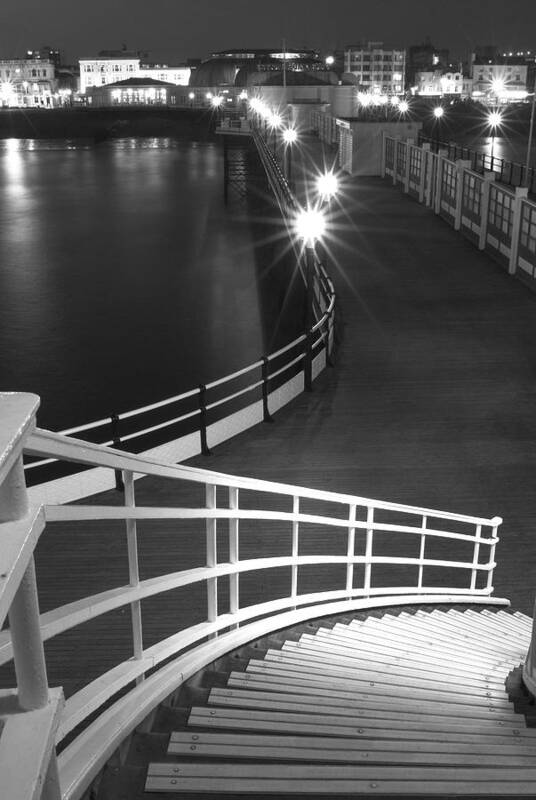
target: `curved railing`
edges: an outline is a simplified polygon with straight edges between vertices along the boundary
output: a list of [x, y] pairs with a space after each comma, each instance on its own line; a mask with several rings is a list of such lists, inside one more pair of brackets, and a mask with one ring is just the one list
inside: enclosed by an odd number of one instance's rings
[[[0, 609], [5, 613], [25, 584], [20, 577], [31, 571], [32, 553], [45, 524], [70, 523], [77, 549], [91, 547], [92, 534], [77, 526], [121, 521], [125, 524], [129, 582], [94, 593], [33, 618], [10, 616], [11, 628], [0, 633], [0, 664], [14, 658], [24, 694], [32, 691], [41, 644], [115, 610], [130, 607], [132, 656], [99, 675], [68, 698], [60, 716], [55, 741], [62, 749], [57, 761], [63, 800], [79, 798], [121, 742], [164, 699], [192, 674], [232, 648], [270, 631], [310, 618], [360, 608], [419, 602], [508, 603], [491, 595], [499, 518], [483, 518], [240, 477], [159, 462], [38, 429], [26, 422], [19, 436], [3, 435], [5, 468], [0, 470], [0, 490], [10, 513], [2, 531], [9, 545], [1, 555]], [[122, 470], [125, 486], [124, 505], [52, 505], [20, 511], [20, 465], [23, 451], [34, 456], [66, 460], [111, 471]], [[175, 535], [198, 537], [196, 551], [201, 552], [201, 564], [143, 579], [137, 528], [149, 520], [173, 520]], [[201, 620], [187, 625], [147, 647], [141, 611], [147, 601], [180, 588], [202, 587], [204, 609]], [[133, 475], [163, 479], [165, 488], [156, 491], [160, 506], [136, 506]], [[28, 405], [28, 396], [4, 396], [7, 406]], [[260, 603], [256, 591], [265, 574], [268, 594]], [[255, 592], [242, 589], [244, 579], [255, 575]], [[221, 559], [221, 525], [226, 535], [225, 557]], [[85, 647], [83, 630], [73, 646]], [[30, 651], [16, 643], [33, 641]], [[223, 592], [226, 609], [219, 608]], [[205, 495], [199, 502], [199, 486]]]
[[[314, 322], [311, 328], [283, 347], [230, 374], [184, 392], [132, 410], [112, 413], [106, 417], [60, 431], [62, 435], [71, 436], [76, 435], [101, 444], [175, 462], [183, 461], [200, 453], [208, 454], [212, 447], [262, 421], [270, 421], [272, 415], [301, 392], [311, 383], [331, 360], [335, 341], [335, 292], [333, 284], [317, 254], [313, 251], [311, 278], [312, 315]], [[29, 485], [36, 486], [31, 496], [35, 501], [54, 500], [58, 502], [66, 502], [111, 488], [114, 484], [113, 476], [98, 474], [85, 475], [81, 481], [72, 466], [59, 466], [56, 458], [26, 459], [25, 470]], [[297, 203], [286, 179], [262, 136], [251, 130], [270, 185], [289, 231], [290, 241], [296, 242], [291, 230], [293, 218], [297, 210]], [[299, 249], [294, 243], [296, 261], [305, 283], [306, 278]], [[121, 477], [115, 475], [115, 485], [121, 489]]]

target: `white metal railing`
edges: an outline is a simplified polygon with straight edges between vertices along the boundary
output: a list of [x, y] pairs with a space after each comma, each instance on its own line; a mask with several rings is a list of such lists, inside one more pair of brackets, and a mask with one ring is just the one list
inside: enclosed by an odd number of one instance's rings
[[[359, 608], [415, 602], [466, 602], [508, 604], [505, 600], [492, 597], [497, 531], [502, 519], [471, 516], [218, 473], [161, 462], [33, 428], [37, 397], [25, 395], [0, 395], [0, 445], [0, 493], [3, 511], [0, 540], [8, 545], [0, 549], [0, 624], [10, 611], [10, 627], [0, 633], [0, 664], [14, 658], [20, 691], [40, 706], [49, 702], [42, 643], [116, 609], [130, 607], [132, 656], [104, 672], [66, 700], [56, 732], [57, 745], [77, 733], [58, 757], [59, 777], [54, 784], [55, 766], [51, 736], [47, 753], [53, 760], [43, 759], [39, 770], [49, 773], [58, 798], [58, 779], [63, 800], [79, 798], [123, 739], [181, 682], [223, 653], [266, 632], [309, 618]], [[125, 526], [129, 581], [38, 615], [36, 600], [21, 614], [12, 613], [21, 592], [35, 596], [32, 552], [46, 523], [71, 522], [76, 538], [85, 535], [75, 527], [84, 521], [99, 522], [122, 521]], [[125, 484], [124, 505], [49, 505], [28, 509], [21, 469], [23, 453], [122, 472]], [[203, 565], [141, 580], [138, 526], [148, 520], [175, 520], [177, 536], [192, 536], [192, 521], [201, 522], [205, 529]], [[145, 647], [141, 613], [144, 602], [177, 588], [205, 585], [205, 619]], [[172, 506], [137, 506], [135, 498], [133, 474], [173, 480]], [[261, 602], [244, 600], [240, 577], [255, 574], [259, 580], [266, 570], [280, 570], [270, 583], [272, 595]], [[253, 523], [262, 526], [271, 551], [241, 558], [241, 549], [246, 547]], [[328, 570], [322, 586], [315, 581], [315, 591], [302, 584], [313, 568]], [[184, 501], [187, 486], [204, 486], [204, 501]], [[228, 536], [227, 556], [220, 561], [218, 543], [222, 525]], [[225, 612], [218, 607], [219, 585], [225, 580], [229, 599]], [[21, 747], [20, 740], [0, 737], [0, 764], [2, 749]], [[77, 646], [85, 647], [82, 631]], [[277, 540], [280, 552], [272, 551]], [[389, 573], [396, 568], [397, 580]]]
[[[91, 434], [101, 445], [129, 449], [176, 462], [200, 453], [209, 453], [211, 447], [261, 421], [268, 421], [275, 412], [312, 382], [331, 359], [335, 341], [335, 290], [332, 282], [314, 249], [311, 270], [314, 323], [310, 329], [283, 347], [232, 373], [190, 390], [135, 409], [112, 414], [106, 417], [60, 431], [62, 435]], [[73, 500], [111, 487], [110, 480], [103, 482], [101, 476], [85, 478], [84, 482], [54, 479], [55, 458], [25, 460], [25, 472], [32, 484], [45, 485], [41, 491], [35, 490], [33, 494], [40, 499], [56, 497], [59, 503]], [[237, 121], [254, 139], [269, 182], [284, 219], [302, 277], [306, 281], [301, 254], [289, 225], [297, 209], [297, 203], [285, 177], [263, 138], [247, 119]], [[115, 475], [116, 486], [121, 486], [120, 475]], [[80, 489], [80, 485], [91, 485], [91, 490]]]
[[527, 188], [514, 188], [499, 183], [496, 172], [478, 172], [471, 168], [471, 160], [450, 160], [447, 151], [432, 152], [429, 142], [419, 146], [409, 141], [403, 141], [384, 136], [382, 165], [383, 177], [390, 176], [394, 184], [400, 184], [404, 192], [432, 209], [456, 229], [462, 232], [482, 250], [486, 250], [513, 275], [520, 277], [533, 288], [536, 288], [536, 203], [528, 199]]

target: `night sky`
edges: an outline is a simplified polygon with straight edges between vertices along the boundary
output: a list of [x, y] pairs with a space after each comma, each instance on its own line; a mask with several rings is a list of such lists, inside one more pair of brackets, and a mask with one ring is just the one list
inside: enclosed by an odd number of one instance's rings
[[496, 44], [502, 49], [536, 49], [536, 0], [365, 0], [336, 0], [330, 3], [319, 0], [84, 0], [0, 0], [0, 57], [20, 57], [28, 49], [48, 45], [60, 48], [66, 62], [75, 62], [79, 57], [93, 55], [102, 49], [120, 49], [124, 43], [131, 50], [148, 51], [151, 59], [177, 63], [189, 57], [205, 58], [213, 51], [235, 48], [279, 46], [284, 38], [288, 47], [312, 47], [324, 52], [363, 40], [385, 41], [386, 45], [405, 47], [422, 41], [428, 35], [435, 46], [449, 48], [453, 57], [465, 57], [477, 44]]

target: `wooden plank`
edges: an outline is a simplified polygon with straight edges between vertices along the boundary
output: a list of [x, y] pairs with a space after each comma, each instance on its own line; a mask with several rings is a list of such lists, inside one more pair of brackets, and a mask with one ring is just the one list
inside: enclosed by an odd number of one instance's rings
[[243, 689], [260, 690], [276, 693], [287, 693], [297, 698], [311, 697], [315, 703], [328, 705], [331, 700], [338, 700], [342, 703], [360, 703], [362, 708], [382, 710], [387, 705], [393, 710], [398, 709], [421, 713], [450, 716], [458, 716], [476, 719], [480, 718], [487, 719], [518, 720], [521, 725], [525, 726], [525, 717], [521, 714], [516, 714], [513, 708], [496, 709], [492, 706], [484, 705], [480, 706], [438, 701], [434, 698], [400, 697], [395, 686], [387, 691], [380, 691], [375, 695], [334, 689], [319, 681], [314, 685], [305, 685], [301, 679], [280, 678], [271, 676], [245, 676], [239, 673], [232, 673], [226, 684], [233, 689]]
[[[484, 633], [458, 626], [444, 626], [433, 620], [433, 624], [423, 622], [423, 618], [415, 615], [406, 615], [402, 621], [397, 624], [384, 618], [380, 620], [375, 620], [366, 629], [367, 633], [377, 631], [393, 632], [397, 634], [399, 630], [404, 630], [403, 636], [419, 633], [424, 636], [428, 636], [433, 640], [437, 640], [441, 631], [445, 627], [449, 627], [448, 647], [450, 647], [455, 643], [461, 646], [466, 645], [482, 654], [487, 652], [496, 654], [503, 651], [517, 653], [524, 640], [517, 639], [513, 642], [508, 639], [492, 640]], [[363, 629], [352, 624], [345, 626], [337, 624], [334, 629], [358, 637]], [[443, 636], [442, 641], [446, 643]]]
[[299, 681], [306, 685], [329, 688], [353, 689], [355, 693], [359, 692], [361, 697], [386, 697], [405, 698], [415, 701], [436, 701], [455, 704], [469, 705], [484, 708], [491, 707], [497, 710], [511, 710], [512, 706], [504, 690], [499, 693], [488, 692], [484, 690], [477, 694], [465, 693], [437, 688], [423, 688], [418, 684], [418, 680], [413, 681], [416, 685], [403, 685], [383, 680], [381, 675], [372, 675], [372, 680], [361, 680], [353, 676], [350, 670], [348, 674], [327, 672], [314, 676], [304, 665], [281, 667], [275, 662], [258, 662], [258, 665], [249, 663], [245, 675], [260, 676], [267, 680], [274, 679], [288, 681]]
[[171, 740], [167, 751], [168, 755], [206, 758], [235, 759], [253, 759], [257, 761], [284, 761], [357, 763], [402, 764], [451, 766], [529, 767], [534, 766], [534, 752], [529, 755], [495, 753], [448, 753], [424, 752], [417, 748], [411, 752], [396, 752], [371, 748], [353, 749], [345, 748], [343, 744], [336, 749], [306, 746], [292, 746], [284, 741], [286, 737], [280, 737], [278, 745], [254, 740], [270, 738], [249, 736], [241, 737], [236, 736], [232, 739], [241, 739], [239, 743], [214, 740], [210, 742], [189, 739], [185, 741]]
[[[296, 654], [300, 656], [313, 656], [323, 661], [340, 664], [358, 669], [362, 667], [369, 668], [374, 663], [391, 666], [407, 666], [416, 670], [420, 670], [428, 676], [434, 675], [439, 677], [448, 674], [452, 676], [458, 676], [462, 681], [467, 677], [480, 678], [484, 670], [471, 669], [470, 665], [464, 668], [451, 666], [449, 662], [443, 661], [422, 656], [409, 654], [405, 656], [371, 650], [368, 654], [363, 653], [362, 657], [352, 656], [332, 648], [328, 651], [321, 647], [306, 643], [286, 642], [282, 648], [282, 652]], [[496, 683], [501, 683], [511, 667], [506, 667], [502, 669], [486, 669], [485, 673], [494, 679]]]
[[[365, 738], [408, 739], [420, 739], [426, 735], [422, 729], [408, 725], [398, 728], [394, 722], [387, 726], [375, 725], [369, 720], [364, 723], [347, 724], [339, 717], [325, 717], [321, 715], [297, 714], [268, 711], [244, 711], [228, 708], [222, 709], [199, 707], [192, 707], [188, 722], [188, 726], [205, 727], [214, 727], [243, 730], [258, 730], [318, 735], [334, 735]], [[510, 743], [514, 740], [533, 742], [536, 735], [536, 729], [516, 729], [510, 732], [505, 728], [503, 733], [492, 733], [479, 730], [470, 730], [453, 728], [448, 730], [434, 729], [435, 738], [440, 741], [482, 741], [484, 737], [493, 743]]]
[[[463, 628], [474, 631], [477, 634], [491, 636], [498, 644], [507, 643], [511, 640], [522, 642], [526, 642], [526, 636], [505, 623], [479, 614], [469, 609], [462, 613], [457, 611], [447, 612], [442, 615], [448, 619]], [[430, 616], [435, 616], [433, 611]]]
[[218, 707], [217, 710], [230, 708], [243, 709], [246, 716], [251, 710], [255, 714], [259, 712], [275, 712], [293, 716], [305, 714], [326, 723], [340, 724], [363, 724], [372, 728], [378, 727], [385, 728], [388, 724], [393, 730], [436, 731], [446, 732], [459, 730], [486, 735], [502, 735], [514, 731], [529, 730], [523, 725], [517, 725], [514, 721], [480, 719], [474, 720], [457, 717], [450, 717], [419, 713], [412, 714], [406, 711], [380, 712], [353, 707], [336, 706], [324, 707], [320, 704], [316, 705], [279, 699], [260, 697], [265, 693], [243, 692], [228, 690], [228, 694], [210, 694], [209, 705]]
[[384, 704], [383, 709], [379, 703], [371, 709], [364, 703], [347, 699], [325, 698], [319, 695], [315, 697], [250, 689], [225, 689], [217, 687], [210, 691], [207, 704], [308, 713], [316, 713], [364, 718], [371, 717], [380, 720], [393, 720], [429, 724], [450, 724], [471, 725], [469, 724], [495, 727], [526, 728], [525, 720], [522, 715], [501, 719], [489, 712], [486, 717], [472, 717], [467, 713], [451, 711], [450, 715], [434, 713], [433, 706], [422, 703], [412, 708], [397, 708], [396, 703], [390, 702]]
[[[321, 659], [317, 655], [304, 652], [296, 653], [287, 653], [283, 656], [275, 655], [267, 651], [264, 661], [258, 663], [268, 668], [271, 663], [276, 665], [280, 664], [304, 672], [310, 670], [310, 674], [321, 675], [332, 674], [343, 675], [364, 682], [375, 682], [392, 683], [395, 673], [399, 676], [398, 685], [426, 687], [435, 691], [447, 691], [456, 684], [457, 675], [439, 675], [435, 673], [421, 673], [424, 677], [420, 678], [418, 669], [407, 669], [401, 665], [396, 672], [391, 664], [379, 664], [376, 671], [369, 661], [362, 665], [350, 665]], [[468, 685], [467, 678], [458, 690], [460, 694], [479, 697], [505, 697], [504, 681], [485, 680], [486, 675], [479, 681]], [[265, 667], [257, 665], [257, 671]], [[447, 686], [448, 689], [442, 689], [441, 686]]]
[[[519, 652], [519, 647], [513, 644], [505, 643], [499, 648], [483, 636], [476, 639], [471, 635], [463, 631], [451, 630], [448, 635], [448, 641], [449, 647], [454, 645], [483, 653], [496, 655], [500, 652], [513, 656]], [[407, 614], [404, 618], [404, 627], [410, 634], [414, 632], [427, 637], [432, 641], [446, 642], [442, 627], [436, 624], [432, 626], [423, 623], [421, 618]], [[344, 626], [337, 623], [333, 629], [347, 635], [347, 633], [357, 637], [360, 630], [350, 625]], [[390, 631], [394, 625], [387, 621], [385, 630]]]
[[459, 635], [462, 630], [469, 641], [482, 642], [497, 648], [498, 653], [503, 647], [510, 648], [514, 645], [515, 649], [526, 645], [526, 638], [515, 635], [511, 636], [505, 631], [501, 632], [498, 627], [490, 625], [486, 628], [482, 625], [477, 625], [468, 619], [466, 623], [462, 628], [455, 618], [449, 617], [445, 613], [434, 618], [436, 630], [448, 631], [448, 635]]
[[345, 634], [340, 631], [320, 631], [313, 635], [305, 635], [300, 638], [300, 642], [324, 642], [329, 646], [343, 647], [357, 653], [362, 653], [362, 645], [372, 646], [376, 643], [381, 646], [384, 642], [389, 642], [403, 654], [410, 652], [412, 648], [429, 656], [438, 655], [448, 659], [453, 663], [478, 665], [484, 668], [508, 661], [512, 663], [519, 663], [520, 652], [508, 656], [504, 653], [487, 654], [477, 647], [458, 647], [449, 639], [442, 644], [438, 640], [434, 641], [424, 635], [417, 635], [412, 636], [406, 633], [395, 636], [388, 630], [378, 630], [377, 632], [357, 635]]
[[265, 746], [270, 747], [309, 748], [310, 750], [337, 751], [344, 749], [349, 752], [391, 753], [392, 758], [401, 753], [452, 754], [478, 756], [483, 755], [513, 757], [519, 755], [533, 758], [535, 750], [534, 744], [522, 744], [518, 741], [511, 744], [496, 745], [488, 742], [460, 742], [456, 740], [449, 742], [436, 742], [429, 738], [418, 740], [367, 740], [346, 738], [271, 734], [234, 733], [201, 731], [177, 731], [170, 734], [170, 746], [179, 743], [189, 745], [198, 744], [224, 743], [239, 749], [245, 744], [251, 744], [261, 748]]

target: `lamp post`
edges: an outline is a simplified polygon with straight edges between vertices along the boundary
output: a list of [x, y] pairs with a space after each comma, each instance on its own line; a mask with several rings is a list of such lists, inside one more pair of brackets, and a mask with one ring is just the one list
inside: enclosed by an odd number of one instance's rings
[[298, 137], [295, 129], [290, 127], [283, 129], [282, 136], [285, 147], [284, 164], [284, 174], [288, 184], [290, 184], [291, 180], [291, 157], [292, 145], [296, 142]]
[[314, 272], [315, 242], [321, 238], [325, 230], [325, 218], [323, 212], [318, 208], [312, 208], [308, 207], [297, 214], [295, 225], [297, 234], [302, 242], [302, 252], [306, 289], [304, 321], [306, 340], [306, 345], [304, 365], [304, 387], [306, 391], [312, 391], [312, 329], [314, 322], [313, 304], [314, 296]]
[[268, 118], [268, 123], [270, 130], [272, 134], [272, 147], [274, 159], [276, 155], [276, 131], [281, 128], [282, 123], [282, 119], [280, 115], [275, 112], [271, 112]]
[[497, 128], [499, 128], [502, 121], [502, 114], [498, 111], [493, 111], [488, 114], [487, 120], [490, 127], [491, 133], [491, 163], [490, 168], [493, 172], [494, 162], [494, 145]]
[[526, 186], [529, 187], [529, 173], [531, 157], [531, 150], [534, 126], [536, 93], [536, 73], [533, 87], [531, 111], [529, 129], [525, 167], [525, 178]]
[[434, 121], [434, 125], [435, 141], [437, 145], [437, 150], [439, 150], [439, 129], [440, 121], [444, 114], [444, 108], [441, 106], [437, 106], [433, 108]]

